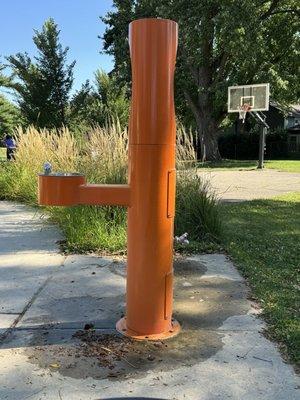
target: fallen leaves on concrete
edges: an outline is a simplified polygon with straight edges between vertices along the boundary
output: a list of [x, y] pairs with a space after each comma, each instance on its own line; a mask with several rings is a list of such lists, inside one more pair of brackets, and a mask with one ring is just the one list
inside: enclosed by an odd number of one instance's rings
[[[154, 351], [158, 348], [168, 347], [162, 342], [138, 342], [126, 337], [115, 334], [100, 334], [93, 330], [80, 330], [73, 335], [75, 338], [80, 339], [83, 343], [80, 349], [81, 355], [85, 357], [96, 357], [100, 366], [114, 370], [117, 364], [123, 361], [132, 368], [137, 369], [146, 362], [153, 361], [156, 357], [152, 354], [151, 349]], [[112, 377], [118, 373], [112, 372], [107, 376]]]

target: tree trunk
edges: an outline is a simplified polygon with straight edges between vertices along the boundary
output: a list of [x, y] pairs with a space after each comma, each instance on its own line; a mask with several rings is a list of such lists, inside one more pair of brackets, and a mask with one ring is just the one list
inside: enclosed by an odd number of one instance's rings
[[217, 135], [218, 127], [216, 122], [212, 117], [208, 116], [204, 116], [203, 118], [197, 121], [198, 129], [198, 133], [200, 141], [201, 147], [201, 161], [217, 161], [221, 159], [218, 147], [218, 142]]
[[189, 93], [186, 91], [184, 91], [185, 97], [193, 113], [197, 127], [197, 138], [196, 143], [197, 149], [197, 158], [202, 161], [217, 161], [221, 159], [220, 153], [219, 153], [217, 136], [218, 128], [218, 122], [213, 116], [211, 110], [213, 109], [212, 105], [208, 96], [202, 97], [198, 104], [195, 103]]

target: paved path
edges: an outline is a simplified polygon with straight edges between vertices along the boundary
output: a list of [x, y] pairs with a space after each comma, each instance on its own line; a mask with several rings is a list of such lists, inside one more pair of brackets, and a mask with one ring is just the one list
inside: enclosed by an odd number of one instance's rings
[[268, 169], [262, 170], [244, 170], [238, 171], [224, 170], [199, 170], [199, 175], [210, 181], [212, 187], [222, 200], [235, 202], [256, 199], [270, 198], [287, 193], [300, 191], [300, 173], [291, 173]]
[[[124, 313], [125, 269], [123, 262], [93, 255], [65, 257], [58, 253], [56, 241], [61, 237], [55, 227], [45, 224], [38, 213], [22, 206], [0, 201], [0, 400], [19, 400], [100, 400], [117, 398], [128, 399], [133, 397], [160, 398], [168, 400], [207, 400], [226, 399], [241, 400], [299, 400], [300, 381], [291, 367], [283, 362], [275, 345], [262, 336], [264, 325], [257, 315], [259, 311], [256, 306], [247, 300], [248, 289], [230, 261], [222, 254], [196, 256], [175, 261], [175, 315], [182, 325], [182, 331], [177, 337], [165, 342], [151, 343], [133, 342], [116, 335], [114, 331], [114, 322]], [[87, 323], [93, 323], [97, 330], [82, 330]]]

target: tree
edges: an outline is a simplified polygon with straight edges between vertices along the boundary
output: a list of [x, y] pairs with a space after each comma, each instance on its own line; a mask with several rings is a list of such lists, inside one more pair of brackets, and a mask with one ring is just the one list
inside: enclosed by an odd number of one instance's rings
[[299, 17], [300, 13], [296, 0], [262, 0], [225, 0], [221, 2], [210, 0], [190, 0], [187, 7], [187, 0], [128, 0], [124, 1], [114, 0], [115, 10], [109, 12], [103, 20], [108, 25], [104, 34], [104, 51], [115, 56], [115, 68], [120, 80], [130, 82], [129, 71], [130, 63], [127, 36], [129, 22], [134, 19], [144, 17], [158, 17], [171, 18], [179, 23], [179, 43], [176, 76], [176, 103], [179, 109], [185, 116], [192, 113], [197, 131], [198, 145], [203, 159], [216, 160], [220, 158], [217, 141], [220, 127], [226, 115], [227, 89], [228, 85], [270, 82], [273, 98], [280, 102], [298, 101], [299, 97], [299, 86], [297, 82], [299, 49]]
[[[16, 126], [22, 124], [21, 114], [19, 108], [7, 99], [4, 95], [0, 94], [0, 141], [6, 133], [12, 133]], [[2, 87], [9, 88], [11, 84], [11, 80], [4, 74], [5, 66], [2, 64], [0, 64], [0, 88]]]
[[0, 95], [0, 140], [2, 139], [5, 134], [9, 133], [11, 134], [18, 125], [22, 124], [21, 114], [19, 109], [13, 103], [9, 101], [2, 95]]
[[3, 87], [9, 87], [9, 86], [11, 83], [10, 78], [5, 75], [3, 71], [4, 71], [6, 67], [4, 67], [6, 66], [0, 63], [0, 88]]
[[117, 85], [117, 78], [115, 74], [108, 74], [101, 70], [97, 70], [95, 74], [96, 97], [98, 98], [103, 106], [103, 113], [106, 120], [110, 118], [118, 119], [121, 125], [123, 126], [127, 125], [128, 121], [129, 109], [129, 102], [128, 98], [126, 94], [128, 90], [127, 85]]
[[72, 98], [70, 102], [69, 115], [69, 123], [72, 131], [76, 132], [80, 132], [88, 128], [94, 124], [98, 123], [99, 114], [101, 107], [97, 100], [95, 96], [93, 87], [88, 80], [81, 86], [81, 88], [76, 91]]
[[63, 48], [59, 41], [59, 36], [60, 32], [57, 25], [53, 19], [49, 19], [44, 24], [40, 32], [36, 31], [33, 39], [38, 51], [38, 53], [33, 62], [27, 53], [19, 53], [14, 56], [6, 57], [13, 72], [14, 81], [12, 87], [17, 91], [19, 106], [28, 123], [32, 123], [40, 127], [59, 127], [67, 123], [66, 110], [67, 110], [70, 91], [73, 83], [73, 70], [75, 61], [68, 65], [67, 60], [68, 47]]
[[82, 86], [80, 90], [76, 92], [71, 101], [70, 106], [70, 112], [72, 124], [80, 124], [86, 126], [90, 126], [94, 124], [102, 125], [106, 123], [111, 119], [118, 120], [123, 127], [128, 123], [129, 105], [129, 101], [126, 94], [127, 90], [127, 86], [120, 86], [117, 82], [117, 77], [113, 74], [108, 74], [101, 70], [97, 70], [95, 74], [95, 81], [93, 86], [87, 80]]

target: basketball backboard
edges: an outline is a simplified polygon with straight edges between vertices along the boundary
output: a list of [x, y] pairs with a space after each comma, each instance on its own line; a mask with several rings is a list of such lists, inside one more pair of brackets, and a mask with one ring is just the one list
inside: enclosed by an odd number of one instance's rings
[[265, 83], [263, 84], [258, 84], [238, 86], [232, 86], [228, 87], [228, 112], [231, 113], [236, 112], [240, 112], [245, 106], [249, 106], [250, 111], [267, 111], [269, 108], [269, 83]]

